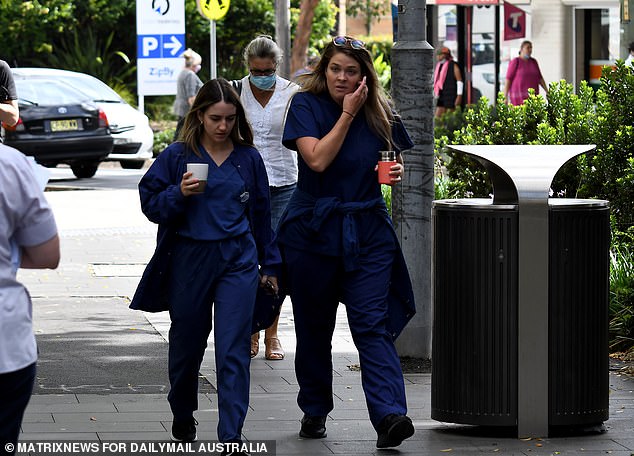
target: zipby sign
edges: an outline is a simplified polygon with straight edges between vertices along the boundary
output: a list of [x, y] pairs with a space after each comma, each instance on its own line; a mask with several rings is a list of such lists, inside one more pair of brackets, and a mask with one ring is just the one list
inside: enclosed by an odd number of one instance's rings
[[230, 0], [198, 0], [196, 1], [199, 12], [205, 17], [210, 20], [218, 20], [225, 16], [229, 8], [230, 4]]

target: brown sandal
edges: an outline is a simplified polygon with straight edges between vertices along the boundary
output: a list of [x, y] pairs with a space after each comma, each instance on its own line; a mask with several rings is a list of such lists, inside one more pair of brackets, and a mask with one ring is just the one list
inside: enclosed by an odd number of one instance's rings
[[257, 335], [252, 335], [251, 340], [251, 344], [250, 357], [253, 358], [257, 356], [259, 352], [259, 334], [255, 334]]
[[283, 360], [285, 356], [285, 353], [278, 338], [271, 337], [273, 338], [265, 338], [265, 358], [268, 360]]

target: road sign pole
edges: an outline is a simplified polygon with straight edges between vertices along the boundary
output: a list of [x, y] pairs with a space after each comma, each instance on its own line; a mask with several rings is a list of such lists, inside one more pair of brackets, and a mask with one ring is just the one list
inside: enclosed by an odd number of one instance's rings
[[214, 80], [217, 76], [217, 64], [216, 41], [216, 21], [210, 19], [210, 78]]

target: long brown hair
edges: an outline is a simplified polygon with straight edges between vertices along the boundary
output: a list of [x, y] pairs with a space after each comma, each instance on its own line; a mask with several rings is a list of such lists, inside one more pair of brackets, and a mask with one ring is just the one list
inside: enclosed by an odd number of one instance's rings
[[[393, 148], [391, 129], [395, 116], [389, 99], [380, 83], [370, 54], [365, 48], [355, 49], [350, 46], [349, 41], [343, 46], [336, 46], [332, 41], [326, 46], [316, 67], [312, 74], [305, 76], [301, 91], [309, 92], [315, 94], [320, 94], [328, 91], [326, 73], [330, 61], [335, 54], [342, 53], [352, 58], [359, 63], [361, 70], [361, 77], [365, 76], [368, 89], [368, 95], [363, 107], [366, 119], [370, 127], [385, 143], [386, 147]], [[347, 37], [350, 41], [355, 38]]]
[[200, 156], [199, 147], [200, 143], [200, 139], [204, 133], [204, 127], [199, 117], [199, 113], [202, 115], [210, 106], [221, 101], [232, 104], [236, 107], [236, 121], [230, 133], [230, 137], [233, 142], [239, 144], [253, 146], [253, 134], [250, 126], [246, 118], [245, 112], [240, 100], [239, 96], [228, 81], [223, 78], [216, 78], [208, 81], [200, 88], [190, 109], [185, 118], [179, 139], [186, 144], [193, 153]]

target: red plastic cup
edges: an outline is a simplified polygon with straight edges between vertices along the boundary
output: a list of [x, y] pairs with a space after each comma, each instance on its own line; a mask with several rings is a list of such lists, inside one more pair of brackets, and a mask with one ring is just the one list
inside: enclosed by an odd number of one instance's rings
[[391, 167], [396, 164], [396, 157], [394, 151], [380, 151], [380, 160], [378, 163], [378, 183], [383, 184], [392, 185], [392, 181], [390, 175]]

